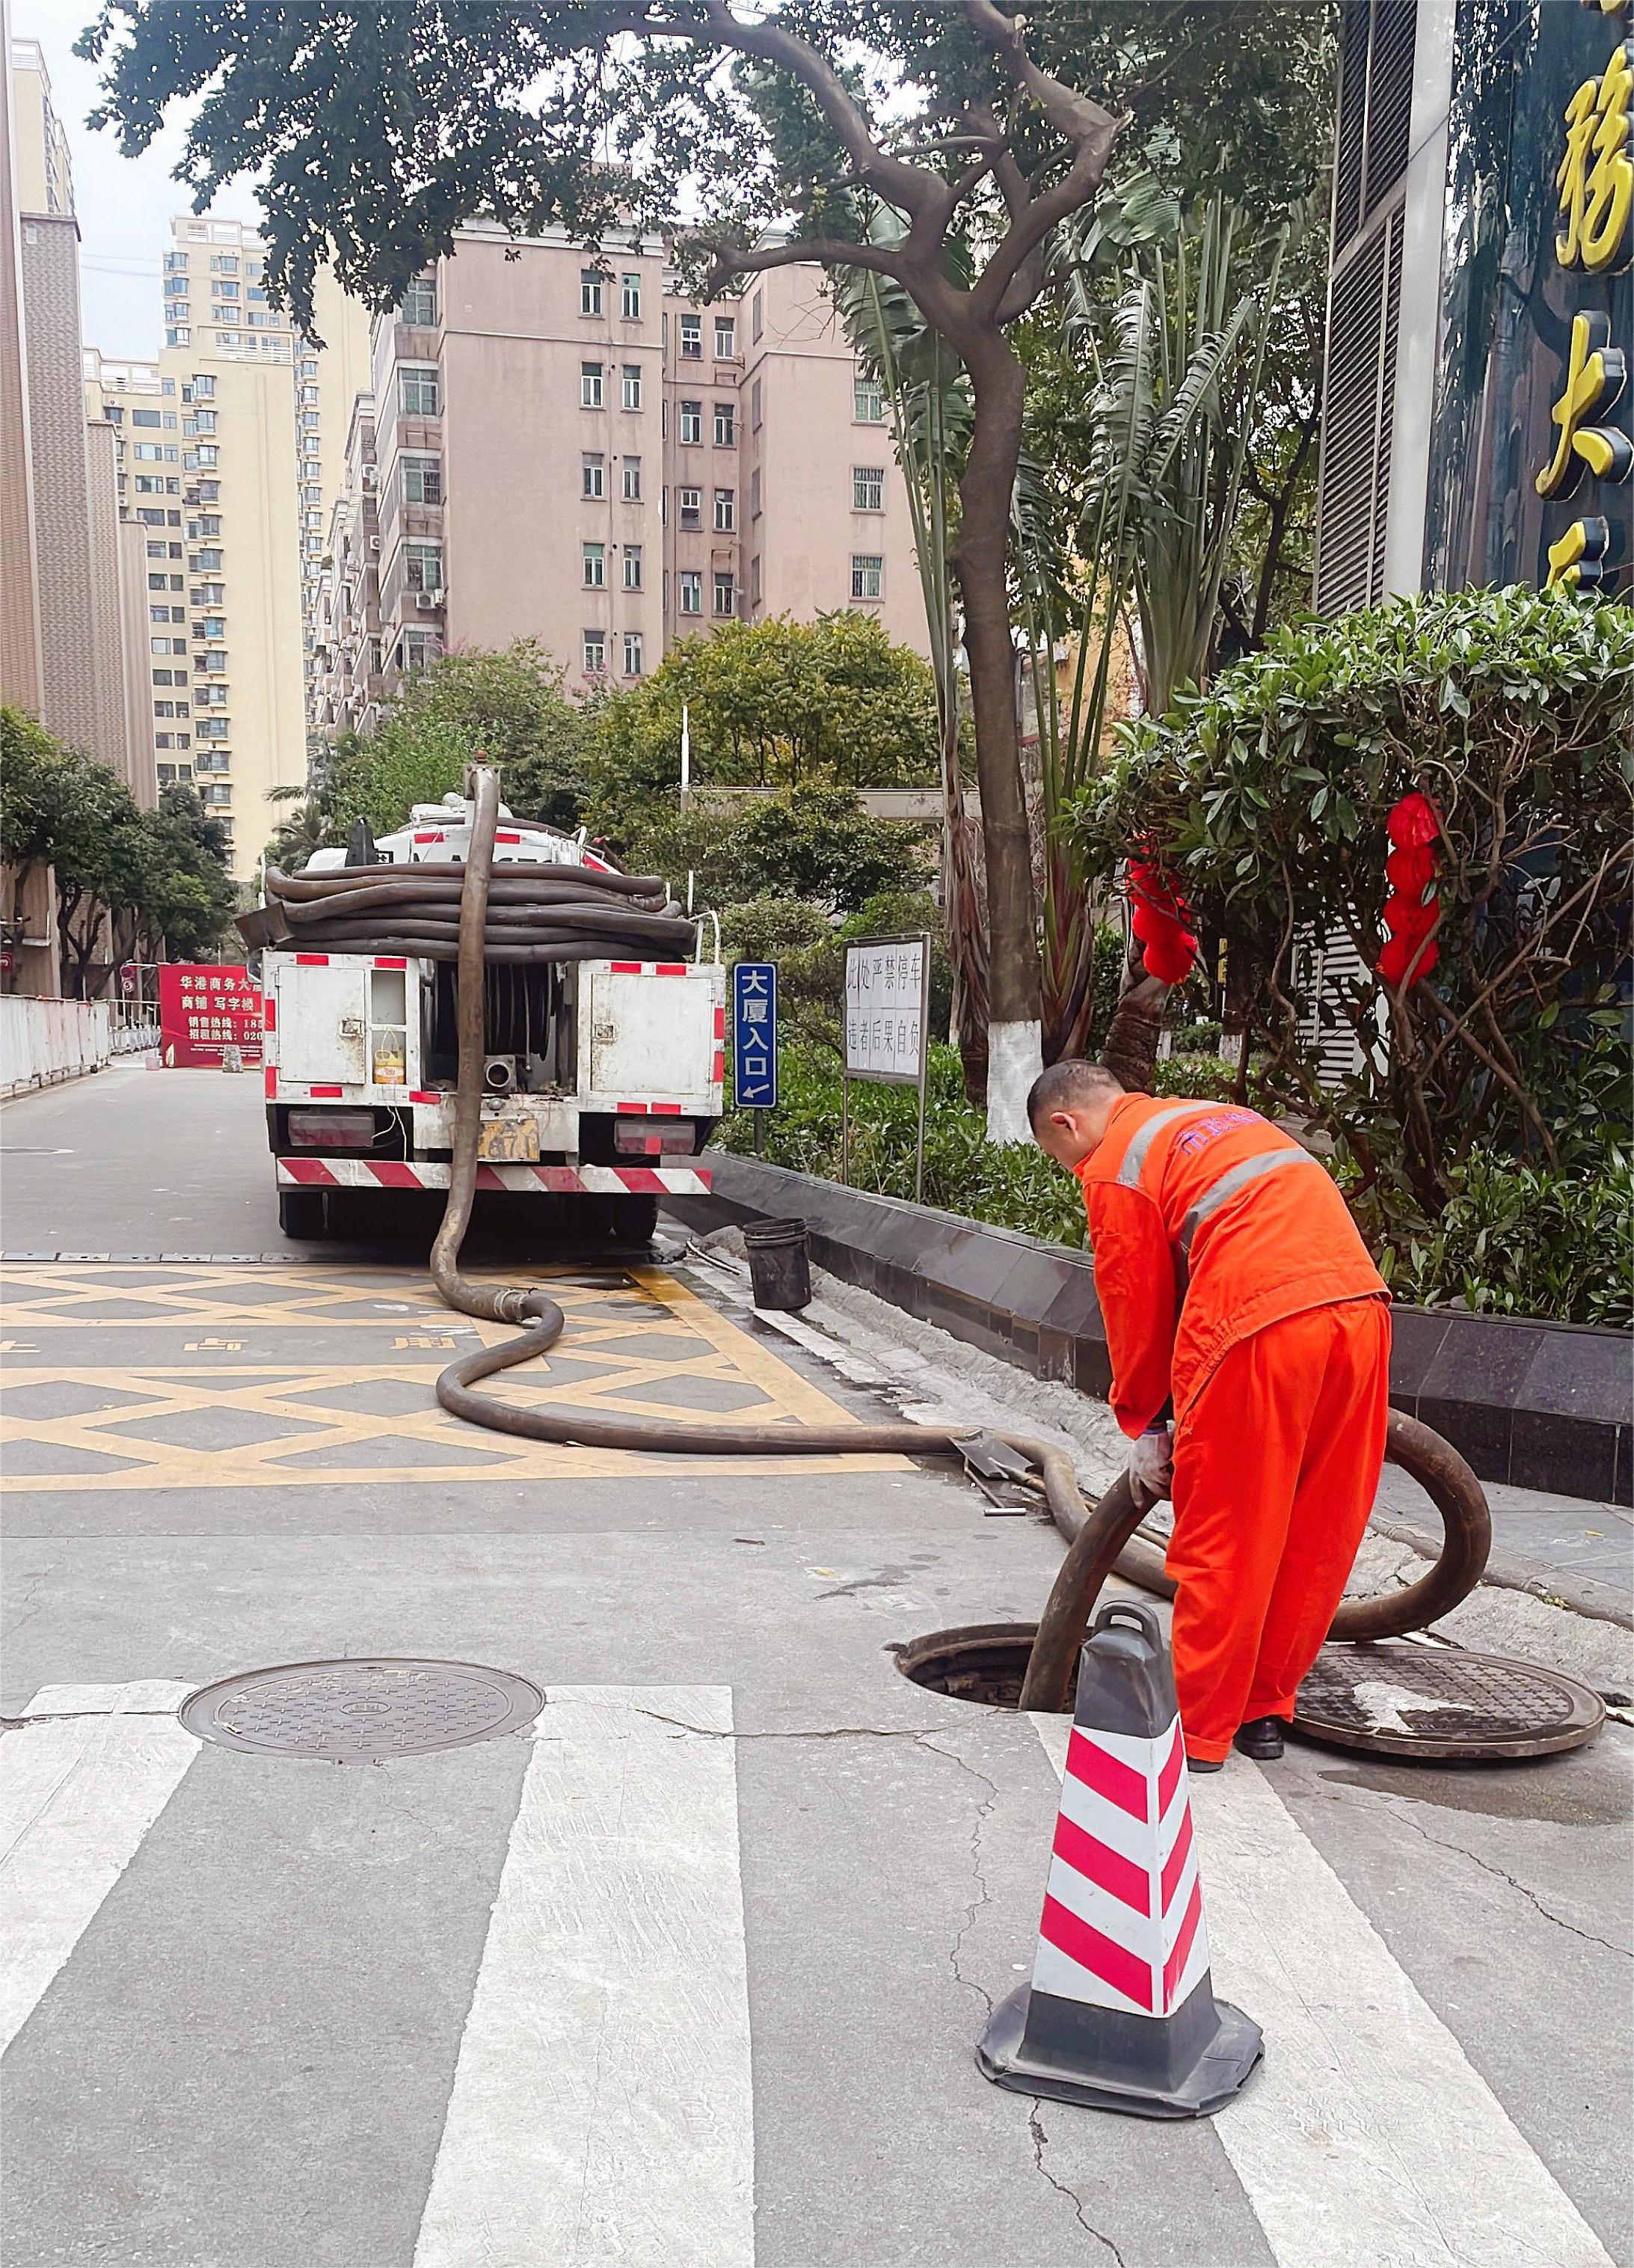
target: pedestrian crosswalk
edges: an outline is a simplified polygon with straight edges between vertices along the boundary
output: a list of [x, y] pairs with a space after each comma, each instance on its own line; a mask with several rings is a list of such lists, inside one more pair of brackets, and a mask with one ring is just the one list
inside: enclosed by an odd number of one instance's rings
[[[809, 2268], [800, 2246], [757, 2244], [756, 2098], [751, 2047], [754, 1852], [740, 1816], [740, 1741], [729, 1686], [651, 1684], [555, 1686], [527, 1733], [480, 1751], [491, 1780], [517, 1767], [488, 1863], [471, 1867], [475, 1929], [449, 2022], [426, 2024], [446, 2048], [423, 2048], [411, 2022], [396, 2051], [425, 2054], [432, 2100], [421, 2171], [399, 2217], [402, 2234], [376, 2251], [315, 2250], [305, 2233], [235, 2253], [175, 2203], [173, 2167], [99, 2205], [126, 2230], [121, 2258], [188, 2268], [291, 2268], [344, 2258], [348, 2268]], [[1253, 2013], [1266, 2034], [1263, 2071], [1210, 2128], [1166, 2129], [1159, 2167], [1201, 2149], [1224, 2153], [1208, 2238], [1122, 2247], [1127, 2268], [1233, 2268], [1269, 2259], [1276, 2268], [1621, 2268], [1276, 1792], [1272, 1778], [1236, 1760], [1192, 1789], [1216, 1989]], [[0, 2029], [9, 2047], [69, 1988], [92, 1935], [136, 1928], [141, 1903], [115, 1896], [169, 1835], [166, 1865], [185, 1870], [224, 1830], [204, 1796], [251, 1772], [281, 1808], [303, 1785], [372, 1792], [381, 1829], [420, 1802], [413, 1758], [340, 1781], [330, 1765], [207, 1752], [175, 1719], [182, 1683], [44, 1687], [5, 1734], [0, 1832]], [[1048, 1779], [1024, 1721], [1008, 1720], [1044, 1786], [1022, 1797], [1038, 1870], [995, 1940], [1019, 1955], [1030, 1945], [1049, 1846]], [[261, 2117], [284, 2097], [253, 2084], [227, 2003], [210, 2004], [224, 2034], [190, 2040], [208, 2081]], [[950, 2060], [972, 2089], [958, 2107], [990, 2134], [1021, 2119], [1028, 2179], [1045, 2170], [1043, 2129], [1014, 2098], [983, 2090], [970, 2068], [975, 2022]], [[1115, 2166], [1132, 2126], [1049, 2105], [1049, 2142]], [[12, 2228], [6, 2258], [17, 2268], [112, 2258], [106, 2240]], [[71, 2043], [81, 2124], [96, 2128], [100, 2043]], [[1086, 2220], [1049, 2260], [1100, 2262], [1105, 2247]], [[893, 2264], [922, 2258], [909, 2230], [855, 2257]], [[281, 2017], [311, 2027], [311, 2010], [261, 2007], [244, 2024], [262, 2039]], [[1058, 1772], [1067, 1720], [1039, 1719], [1038, 1735]], [[365, 1884], [416, 1846], [409, 1841], [364, 1858]], [[938, 2253], [942, 2268], [971, 2268], [992, 2249], [973, 2232], [970, 2255]], [[172, 2215], [153, 2250], [142, 2217], [158, 2196]], [[853, 1918], [812, 1911], [811, 1930], [843, 1939]], [[436, 1828], [445, 1845], [463, 1832], [458, 1795]], [[931, 1747], [897, 1749], [946, 1770], [940, 1734]], [[189, 1978], [177, 1974], [178, 2029], [188, 2030]], [[858, 2169], [858, 2228], [867, 2227], [865, 2169]], [[844, 1895], [860, 1907], [873, 1886], [857, 1879]], [[813, 2030], [812, 2058], [834, 2054]]]

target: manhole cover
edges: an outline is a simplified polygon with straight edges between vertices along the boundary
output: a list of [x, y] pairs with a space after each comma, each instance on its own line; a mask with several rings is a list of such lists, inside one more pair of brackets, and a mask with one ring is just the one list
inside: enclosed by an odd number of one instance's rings
[[359, 1762], [467, 1745], [512, 1731], [535, 1717], [545, 1697], [530, 1682], [507, 1672], [467, 1663], [384, 1658], [293, 1663], [245, 1673], [215, 1683], [189, 1696], [179, 1712], [182, 1723], [197, 1736], [236, 1749]]
[[1556, 1753], [1582, 1745], [1595, 1736], [1604, 1720], [1605, 1706], [1595, 1693], [1570, 1678], [1532, 1663], [1497, 1656], [1388, 1642], [1325, 1646], [1299, 1691], [1294, 1729], [1315, 1740], [1344, 1748], [1430, 1759], [1498, 1761]]

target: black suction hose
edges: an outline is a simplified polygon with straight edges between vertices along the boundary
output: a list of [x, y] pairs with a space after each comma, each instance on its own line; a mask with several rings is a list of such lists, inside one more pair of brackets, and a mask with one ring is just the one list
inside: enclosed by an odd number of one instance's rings
[[[440, 1297], [455, 1310], [488, 1321], [533, 1325], [516, 1337], [464, 1357], [440, 1373], [435, 1388], [441, 1405], [463, 1420], [522, 1439], [647, 1454], [768, 1456], [895, 1454], [916, 1457], [961, 1454], [960, 1444], [980, 1429], [951, 1430], [899, 1422], [801, 1428], [569, 1416], [505, 1403], [473, 1390], [480, 1381], [547, 1353], [564, 1331], [564, 1312], [541, 1290], [477, 1283], [458, 1272], [459, 1254], [469, 1221], [475, 1182], [483, 1076], [483, 977], [498, 799], [497, 775], [484, 765], [475, 773], [473, 827], [460, 901], [457, 983], [458, 1079], [448, 1202], [431, 1255], [431, 1276]], [[1159, 1550], [1132, 1539], [1147, 1508], [1122, 1474], [1092, 1510], [1085, 1504], [1070, 1457], [1056, 1446], [1005, 1431], [995, 1434], [1037, 1466], [1050, 1514], [1070, 1547], [1041, 1621], [1021, 1697], [1022, 1707], [1056, 1710], [1069, 1706], [1078, 1653], [1100, 1587], [1112, 1571], [1149, 1590], [1173, 1596]], [[1450, 1610], [1478, 1581], [1490, 1548], [1490, 1519], [1480, 1484], [1461, 1456], [1425, 1426], [1392, 1412], [1387, 1456], [1421, 1480], [1442, 1512], [1447, 1532], [1440, 1558], [1426, 1578], [1399, 1593], [1342, 1604], [1329, 1634], [1333, 1638], [1379, 1638], [1420, 1628]]]

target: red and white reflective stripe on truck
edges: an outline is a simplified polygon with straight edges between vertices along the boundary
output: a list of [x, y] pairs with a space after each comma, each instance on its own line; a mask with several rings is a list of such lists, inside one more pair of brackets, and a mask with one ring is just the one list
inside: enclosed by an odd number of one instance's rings
[[[712, 1183], [712, 1169], [688, 1166], [613, 1167], [592, 1165], [563, 1166], [506, 1162], [478, 1164], [476, 1188], [519, 1192], [607, 1195], [639, 1194], [708, 1194]], [[451, 1167], [445, 1162], [423, 1163], [368, 1159], [279, 1156], [276, 1162], [278, 1185], [408, 1189], [448, 1188]]]

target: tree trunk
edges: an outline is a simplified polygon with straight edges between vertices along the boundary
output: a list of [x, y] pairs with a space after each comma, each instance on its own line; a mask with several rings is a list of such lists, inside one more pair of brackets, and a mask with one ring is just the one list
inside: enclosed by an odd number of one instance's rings
[[1019, 757], [1007, 567], [1012, 490], [1021, 443], [1025, 382], [1022, 366], [1001, 333], [960, 342], [974, 389], [974, 416], [968, 454], [961, 484], [961, 519], [953, 563], [963, 600], [987, 881], [989, 965], [988, 1136], [991, 1141], [1017, 1142], [1029, 1138], [1025, 1106], [1027, 1091], [1041, 1067], [1040, 969], [1028, 830]]
[[1112, 1071], [1128, 1092], [1152, 1093], [1159, 1039], [1161, 1033], [1170, 987], [1147, 974], [1138, 943], [1131, 939], [1119, 999], [1112, 1016], [1100, 1057], [1100, 1065]]

